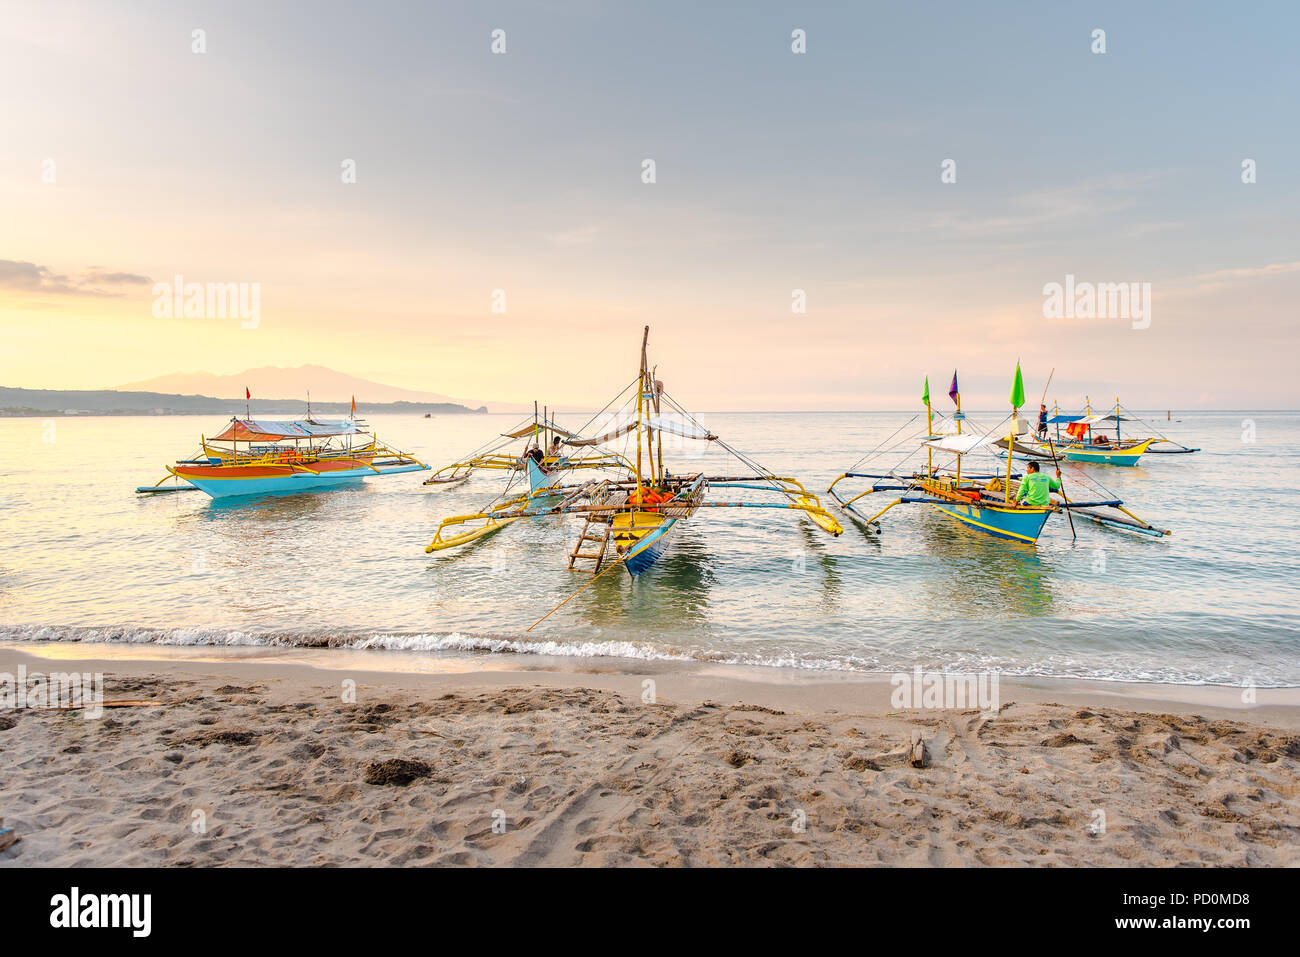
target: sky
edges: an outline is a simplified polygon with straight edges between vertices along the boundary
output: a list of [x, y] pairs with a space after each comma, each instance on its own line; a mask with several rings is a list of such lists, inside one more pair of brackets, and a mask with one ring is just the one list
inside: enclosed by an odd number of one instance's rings
[[[1296, 3], [704, 3], [184, 3], [0, 3], [0, 386], [104, 389], [169, 373], [317, 364], [403, 388], [503, 401], [598, 407], [635, 377], [641, 326], [651, 325], [651, 357], [673, 395], [698, 411], [915, 408], [923, 375], [945, 385], [956, 367], [968, 408], [1003, 408], [1017, 360], [1031, 394], [1048, 378], [1062, 407], [1117, 393], [1129, 408], [1295, 409], [1300, 286], [1300, 58], [1293, 54], [1300, 13]], [[1149, 284], [1149, 309], [1141, 316], [1045, 316], [1046, 285], [1084, 282]], [[192, 284], [241, 283], [258, 294], [257, 318], [157, 315], [175, 275]]]

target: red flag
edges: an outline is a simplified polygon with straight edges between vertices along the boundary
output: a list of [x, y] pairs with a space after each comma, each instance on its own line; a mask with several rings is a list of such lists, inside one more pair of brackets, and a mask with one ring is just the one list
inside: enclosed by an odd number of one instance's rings
[[356, 407], [355, 396], [353, 396], [351, 402], [351, 410], [353, 415], [355, 415]]
[[248, 388], [247, 386], [246, 389], [246, 400], [252, 399], [251, 398], [251, 393]]

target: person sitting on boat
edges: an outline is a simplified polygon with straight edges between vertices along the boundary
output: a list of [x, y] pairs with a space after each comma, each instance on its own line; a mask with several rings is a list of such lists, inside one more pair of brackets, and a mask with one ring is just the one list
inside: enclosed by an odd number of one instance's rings
[[562, 440], [560, 436], [556, 435], [553, 439], [548, 454], [554, 460], [558, 461], [562, 456]]
[[1014, 503], [1019, 505], [1023, 499], [1028, 506], [1040, 507], [1050, 505], [1050, 491], [1060, 491], [1062, 487], [1060, 480], [1061, 474], [1058, 467], [1055, 478], [1041, 474], [1038, 462], [1032, 461], [1027, 464], [1027, 472], [1020, 482]]
[[1045, 439], [1047, 435], [1047, 409], [1045, 404], [1040, 404], [1040, 409], [1038, 415], [1037, 430], [1037, 434], [1040, 439]]
[[544, 458], [544, 454], [538, 445], [535, 442], [526, 453], [526, 457], [530, 458], [535, 462], [539, 469], [542, 469]]
[[1108, 437], [1103, 434], [1096, 434], [1093, 440], [1093, 444], [1097, 446], [1108, 446], [1110, 443]]

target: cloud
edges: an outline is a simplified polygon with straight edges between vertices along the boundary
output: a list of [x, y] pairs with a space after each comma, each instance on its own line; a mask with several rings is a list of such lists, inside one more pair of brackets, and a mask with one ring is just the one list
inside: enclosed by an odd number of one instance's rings
[[931, 220], [930, 227], [968, 236], [990, 236], [1092, 221], [1126, 211], [1135, 205], [1143, 187], [1159, 178], [1163, 174], [1150, 172], [1135, 172], [1102, 177], [1068, 186], [1034, 189], [1008, 197], [1003, 205], [1010, 211], [1003, 215], [981, 215], [953, 212], [940, 213]]
[[148, 285], [152, 281], [146, 276], [125, 272], [106, 271], [100, 267], [90, 267], [75, 275], [58, 274], [46, 267], [25, 261], [0, 260], [0, 288], [12, 291], [64, 295], [77, 295], [103, 297], [122, 297], [125, 292], [103, 288], [136, 285]]
[[600, 226], [590, 225], [591, 226], [580, 227], [546, 235], [546, 239], [555, 246], [567, 247], [590, 244], [594, 242], [600, 230]]
[[1193, 275], [1177, 281], [1173, 284], [1175, 290], [1184, 295], [1197, 295], [1221, 290], [1235, 283], [1246, 281], [1283, 276], [1300, 272], [1300, 261], [1293, 261], [1254, 266], [1231, 268]]

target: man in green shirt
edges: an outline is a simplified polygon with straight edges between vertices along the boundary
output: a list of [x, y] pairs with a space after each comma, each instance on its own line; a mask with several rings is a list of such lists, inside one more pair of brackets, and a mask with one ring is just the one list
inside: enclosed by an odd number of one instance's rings
[[1040, 473], [1038, 462], [1030, 461], [1027, 467], [1027, 472], [1020, 482], [1014, 502], [1018, 505], [1023, 499], [1028, 505], [1040, 507], [1050, 505], [1050, 491], [1060, 491], [1062, 487], [1059, 481], [1061, 474], [1057, 467], [1055, 479]]

